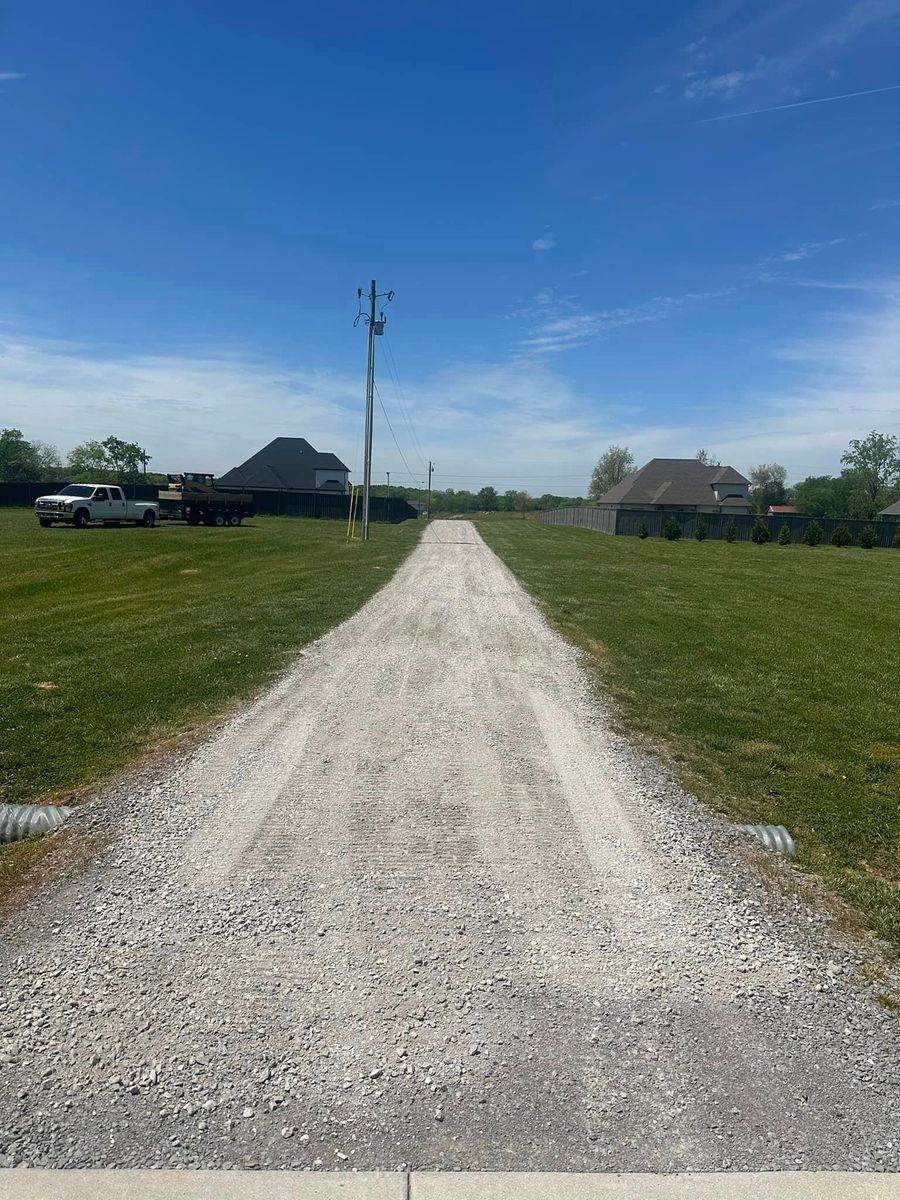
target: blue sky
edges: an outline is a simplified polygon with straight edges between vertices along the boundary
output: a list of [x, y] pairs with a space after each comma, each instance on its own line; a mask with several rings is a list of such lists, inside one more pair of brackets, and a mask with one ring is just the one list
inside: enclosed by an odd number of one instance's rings
[[629, 443], [639, 460], [709, 447], [739, 468], [777, 458], [795, 477], [838, 469], [841, 448], [872, 428], [900, 432], [900, 0], [667, 3], [476, 3], [324, 6], [292, 2], [7, 2], [0, 23], [0, 422], [60, 446], [111, 433], [143, 442], [159, 469], [227, 470], [276, 434], [299, 435], [346, 458], [359, 479], [365, 336], [352, 326], [358, 285], [396, 290], [379, 366], [379, 390], [402, 456], [378, 408], [375, 478], [420, 479], [428, 456], [437, 462], [437, 485], [517, 487], [579, 495], [600, 452], [612, 441]]

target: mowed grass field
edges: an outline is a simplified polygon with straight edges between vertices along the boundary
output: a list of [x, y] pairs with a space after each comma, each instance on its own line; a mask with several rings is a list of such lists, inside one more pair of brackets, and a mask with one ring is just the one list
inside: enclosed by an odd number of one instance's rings
[[586, 650], [628, 725], [667, 748], [684, 783], [736, 821], [785, 824], [796, 838], [800, 865], [815, 870], [857, 908], [877, 932], [900, 947], [900, 551], [872, 550], [618, 538], [576, 528], [542, 526], [530, 520], [491, 518], [479, 522], [479, 531], [530, 591], [559, 632]]
[[344, 522], [260, 517], [234, 530], [162, 524], [151, 530], [136, 527], [40, 530], [30, 510], [0, 509], [0, 800], [7, 802], [57, 797], [109, 774], [168, 738], [204, 723], [259, 687], [288, 662], [291, 654], [358, 609], [390, 576], [419, 538], [417, 524], [373, 525], [371, 541], [347, 543]]

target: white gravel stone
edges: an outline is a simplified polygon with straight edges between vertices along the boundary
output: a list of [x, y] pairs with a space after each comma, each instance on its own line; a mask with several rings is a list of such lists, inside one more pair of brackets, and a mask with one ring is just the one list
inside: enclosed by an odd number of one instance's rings
[[51, 881], [5, 930], [0, 951], [0, 1162], [24, 1166], [331, 1167], [646, 1171], [807, 1168], [884, 1170], [900, 1168], [900, 1020], [874, 1000], [855, 968], [874, 952], [831, 933], [823, 915], [798, 900], [791, 868], [735, 834], [674, 784], [658, 762], [632, 748], [575, 650], [562, 642], [468, 522], [433, 522], [407, 564], [356, 616], [307, 649], [278, 681], [193, 748], [159, 757], [112, 784], [70, 822], [66, 837], [86, 836], [98, 850], [82, 873]]

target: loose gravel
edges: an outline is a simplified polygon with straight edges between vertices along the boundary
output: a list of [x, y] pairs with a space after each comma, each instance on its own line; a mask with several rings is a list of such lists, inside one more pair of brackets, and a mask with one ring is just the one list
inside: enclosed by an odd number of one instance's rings
[[91, 864], [24, 907], [4, 931], [0, 972], [0, 1165], [564, 1170], [897, 1169], [900, 1165], [900, 1019], [875, 1002], [855, 971], [856, 953], [800, 902], [772, 901], [758, 851], [677, 788], [661, 766], [620, 736], [576, 652], [551, 632], [533, 604], [468, 522], [436, 522], [392, 581], [356, 615], [304, 652], [279, 682], [182, 758], [139, 769], [80, 811], [71, 824], [79, 837], [116, 832]]

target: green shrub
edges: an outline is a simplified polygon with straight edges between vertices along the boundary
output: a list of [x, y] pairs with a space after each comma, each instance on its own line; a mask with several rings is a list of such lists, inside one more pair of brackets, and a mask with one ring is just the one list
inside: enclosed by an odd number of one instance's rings
[[814, 519], [805, 529], [802, 540], [805, 545], [812, 546], [816, 546], [821, 542], [822, 536], [822, 528]]
[[870, 525], [866, 525], [860, 532], [858, 536], [858, 542], [861, 548], [868, 549], [873, 548], [877, 543], [877, 536], [874, 528]]
[[642, 521], [640, 524], [638, 532], [638, 537], [642, 539], [646, 539], [649, 535], [649, 531], [646, 523]]
[[736, 541], [737, 535], [737, 527], [733, 518], [727, 522], [725, 529], [725, 538], [726, 542], [732, 543]]
[[899, 526], [893, 537], [891, 544], [893, 548], [900, 549], [900, 526]]
[[846, 525], [839, 525], [833, 530], [830, 541], [832, 545], [842, 547], [850, 545], [852, 541], [852, 535]]
[[791, 544], [791, 532], [789, 527], [787, 524], [783, 524], [780, 528], [777, 541], [779, 545], [785, 546]]
[[682, 530], [680, 524], [672, 518], [668, 518], [664, 524], [662, 530], [662, 536], [671, 541], [680, 539], [682, 535]]
[[695, 527], [694, 536], [697, 541], [705, 540], [707, 536], [707, 526], [702, 516], [698, 518]]
[[770, 533], [767, 524], [758, 516], [754, 522], [751, 533], [751, 540], [758, 545], [762, 545], [770, 541]]

